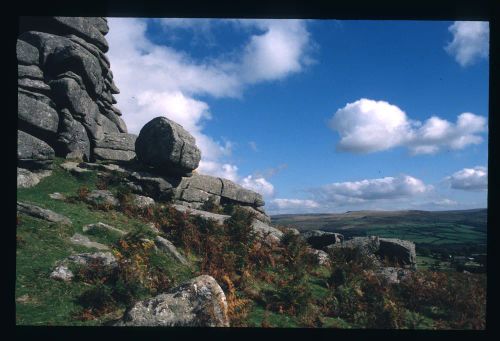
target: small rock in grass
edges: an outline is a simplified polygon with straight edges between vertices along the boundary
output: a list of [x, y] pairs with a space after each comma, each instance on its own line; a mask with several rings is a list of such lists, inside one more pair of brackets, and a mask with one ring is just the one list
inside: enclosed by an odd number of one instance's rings
[[54, 193], [49, 194], [49, 196], [51, 199], [58, 200], [65, 200], [66, 198], [67, 197], [63, 194], [58, 192], [54, 192]]
[[60, 265], [59, 265], [54, 269], [50, 275], [50, 278], [63, 281], [68, 282], [72, 280], [74, 276], [73, 274], [66, 265], [62, 264]]
[[118, 200], [110, 191], [106, 190], [94, 190], [89, 193], [89, 194], [86, 199], [89, 203], [96, 205], [103, 205], [108, 206], [111, 208], [115, 208], [119, 206], [119, 202]]
[[155, 203], [154, 199], [151, 198], [146, 196], [138, 195], [133, 195], [133, 205], [139, 208], [145, 208], [154, 205]]
[[90, 232], [98, 230], [105, 230], [117, 233], [118, 234], [123, 235], [127, 233], [120, 229], [119, 229], [107, 224], [101, 222], [97, 222], [99, 223], [85, 225], [82, 229], [84, 233], [85, 232]]

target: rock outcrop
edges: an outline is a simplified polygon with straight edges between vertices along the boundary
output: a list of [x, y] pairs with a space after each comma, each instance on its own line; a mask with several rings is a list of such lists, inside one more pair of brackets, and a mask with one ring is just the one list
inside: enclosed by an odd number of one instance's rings
[[[284, 233], [272, 226], [255, 218], [254, 218], [251, 226], [257, 237], [264, 238], [265, 241], [272, 244], [275, 243], [279, 243]], [[231, 217], [228, 215], [217, 214], [200, 210], [192, 209], [182, 205], [172, 205], [175, 209], [182, 212], [186, 212], [191, 215], [200, 217], [207, 220], [214, 220], [219, 223], [222, 224]]]
[[306, 241], [309, 244], [316, 249], [323, 249], [330, 245], [335, 244], [342, 243], [344, 239], [343, 235], [339, 233], [327, 232], [319, 230], [312, 230], [302, 233], [301, 235]]
[[157, 326], [180, 327], [229, 327], [229, 321], [227, 313], [227, 304], [225, 295], [221, 288], [212, 276], [202, 275], [180, 285], [167, 293], [161, 294], [153, 298], [138, 302], [127, 311], [121, 321], [115, 324], [117, 326]]
[[[126, 125], [120, 117], [122, 113], [112, 105], [117, 102], [112, 95], [120, 92], [114, 83], [109, 61], [105, 54], [109, 48], [104, 36], [108, 31], [107, 19], [102, 17], [21, 17], [19, 34], [16, 47], [18, 63], [18, 126], [19, 130], [18, 145], [21, 151], [18, 155], [19, 167], [32, 170], [48, 165], [55, 155], [70, 158], [109, 160], [118, 161], [134, 159], [135, 135], [127, 134]], [[21, 152], [28, 150], [33, 150], [32, 155], [26, 155]]]
[[381, 260], [387, 260], [399, 266], [416, 269], [416, 259], [415, 244], [410, 241], [392, 238], [380, 238], [377, 236], [370, 236], [368, 237], [355, 237], [340, 244], [329, 245], [327, 248], [343, 247], [350, 248], [355, 248], [365, 255], [370, 256], [375, 256]]

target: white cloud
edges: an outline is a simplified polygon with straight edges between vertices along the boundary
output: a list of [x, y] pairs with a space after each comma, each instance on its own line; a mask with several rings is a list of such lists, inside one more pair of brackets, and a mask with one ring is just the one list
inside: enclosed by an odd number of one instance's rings
[[450, 176], [445, 179], [449, 184], [451, 188], [456, 189], [470, 191], [482, 191], [487, 190], [488, 182], [488, 171], [486, 167], [478, 166], [472, 168], [465, 168], [461, 170], [456, 172]]
[[396, 177], [388, 177], [372, 179], [366, 179], [359, 181], [333, 183], [311, 190], [316, 200], [323, 203], [345, 204], [362, 203], [367, 201], [388, 199], [411, 198], [432, 191], [433, 187], [426, 184], [421, 180], [408, 175], [401, 175]]
[[308, 61], [309, 35], [303, 20], [247, 20], [161, 19], [155, 21], [166, 28], [201, 30], [210, 35], [211, 25], [224, 22], [239, 27], [252, 28], [248, 40], [240, 49], [217, 57], [196, 60], [187, 53], [174, 49], [169, 46], [152, 42], [146, 35], [147, 21], [143, 19], [129, 18], [109, 18], [110, 33], [106, 36], [110, 46], [108, 54], [113, 72], [115, 82], [120, 89], [120, 94], [116, 95], [117, 107], [122, 111], [124, 120], [130, 132], [138, 134], [141, 128], [154, 117], [165, 116], [180, 124], [194, 136], [202, 153], [202, 158], [198, 171], [209, 175], [220, 176], [236, 181], [242, 181], [249, 186], [262, 186], [259, 188], [268, 194], [271, 184], [264, 179], [242, 177], [237, 174], [238, 167], [222, 159], [231, 154], [231, 141], [219, 142], [204, 133], [204, 123], [212, 117], [208, 103], [195, 98], [196, 96], [207, 95], [215, 97], [241, 97], [243, 91], [247, 86], [260, 82], [281, 79], [293, 73], [300, 72]]
[[280, 210], [287, 209], [305, 209], [316, 208], [321, 207], [319, 203], [313, 200], [303, 199], [293, 199], [277, 198], [272, 200], [271, 201], [270, 203], [273, 208]]
[[459, 203], [458, 202], [447, 198], [443, 198], [443, 199], [436, 200], [432, 202], [433, 205], [440, 206], [455, 206]]
[[408, 137], [411, 133], [410, 123], [407, 118], [406, 113], [396, 106], [384, 101], [377, 101], [363, 98], [352, 103], [348, 103], [345, 107], [337, 110], [330, 122], [331, 128], [339, 132], [341, 140], [338, 146], [338, 150], [357, 152], [375, 152], [391, 148], [402, 144]]
[[458, 63], [463, 67], [470, 65], [481, 59], [488, 59], [489, 39], [489, 22], [467, 21], [455, 21], [448, 29], [453, 35], [453, 39], [445, 48], [446, 51], [455, 58]]
[[476, 115], [472, 113], [463, 113], [458, 116], [456, 123], [452, 123], [436, 116], [427, 119], [423, 124], [418, 121], [409, 119], [405, 112], [398, 107], [385, 101], [378, 101], [362, 98], [337, 110], [330, 121], [330, 127], [338, 132], [340, 136], [340, 141], [337, 146], [337, 150], [359, 153], [367, 153], [381, 151], [401, 146], [407, 147], [412, 154], [432, 154], [446, 148], [457, 150], [472, 144], [480, 144], [484, 139], [478, 134], [487, 130], [487, 121], [485, 117]]
[[252, 190], [261, 194], [266, 197], [272, 197], [274, 194], [274, 186], [264, 178], [262, 177], [255, 177], [251, 175], [249, 175], [241, 180], [240, 183], [242, 186], [248, 189]]

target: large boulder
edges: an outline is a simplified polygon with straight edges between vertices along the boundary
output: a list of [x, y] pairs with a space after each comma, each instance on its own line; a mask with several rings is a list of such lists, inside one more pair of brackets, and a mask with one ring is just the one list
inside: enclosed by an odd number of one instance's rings
[[329, 232], [318, 230], [311, 230], [303, 233], [302, 236], [313, 248], [318, 249], [322, 249], [328, 246], [333, 244], [342, 243], [344, 239], [343, 235], [338, 233]]
[[158, 171], [167, 174], [187, 175], [197, 168], [201, 157], [201, 153], [196, 144], [195, 138], [180, 125], [172, 121], [165, 117], [157, 117], [146, 124], [141, 130], [135, 144], [135, 150], [137, 154], [137, 158], [143, 163], [154, 168]]
[[55, 154], [54, 150], [45, 142], [31, 135], [19, 130], [18, 133], [17, 150], [18, 166], [32, 170], [50, 168], [52, 164]]
[[121, 321], [116, 324], [118, 326], [145, 326], [178, 327], [229, 327], [229, 321], [227, 313], [227, 304], [225, 295], [221, 288], [212, 276], [202, 275], [182, 284], [168, 292], [149, 299], [138, 302], [127, 311]]
[[396, 263], [402, 266], [415, 267], [416, 265], [416, 257], [415, 244], [410, 241], [392, 238], [379, 238], [380, 244], [378, 252], [377, 252], [380, 257]]

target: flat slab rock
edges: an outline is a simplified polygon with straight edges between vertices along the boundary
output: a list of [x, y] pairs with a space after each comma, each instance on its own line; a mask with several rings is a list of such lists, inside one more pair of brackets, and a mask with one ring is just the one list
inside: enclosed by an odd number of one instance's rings
[[17, 202], [17, 212], [28, 215], [36, 218], [45, 220], [54, 223], [58, 223], [67, 225], [71, 225], [72, 223], [70, 219], [62, 215], [47, 209], [45, 209], [35, 205], [18, 201]]
[[117, 326], [157, 326], [180, 327], [229, 327], [229, 319], [227, 313], [227, 303], [225, 295], [221, 288], [212, 276], [203, 275], [192, 279], [171, 290], [167, 293], [161, 294], [153, 298], [138, 302], [127, 311], [121, 321], [115, 324]]
[[88, 237], [78, 233], [76, 233], [70, 238], [70, 242], [77, 245], [83, 246], [89, 248], [94, 248], [100, 250], [109, 250], [109, 247], [103, 244], [90, 240]]
[[[266, 240], [272, 243], [279, 242], [282, 236], [283, 236], [283, 232], [257, 219], [254, 219], [252, 225], [253, 230], [261, 237], [266, 237]], [[211, 219], [223, 224], [225, 220], [231, 217], [228, 215], [216, 214], [210, 212], [192, 209], [182, 205], [174, 204], [173, 207], [177, 210], [183, 212], [189, 212], [190, 215], [199, 216], [205, 219]]]
[[52, 171], [48, 170], [43, 170], [35, 172], [22, 168], [17, 168], [17, 188], [29, 188], [34, 186], [38, 184], [40, 180], [52, 174]]
[[125, 235], [127, 233], [126, 232], [122, 230], [107, 224], [100, 222], [92, 224], [90, 224], [86, 225], [82, 227], [83, 232], [90, 232], [102, 230], [107, 231], [121, 235]]
[[154, 241], [157, 248], [164, 252], [168, 254], [184, 265], [188, 265], [188, 261], [186, 260], [184, 256], [182, 256], [172, 242], [160, 236], [157, 236]]

